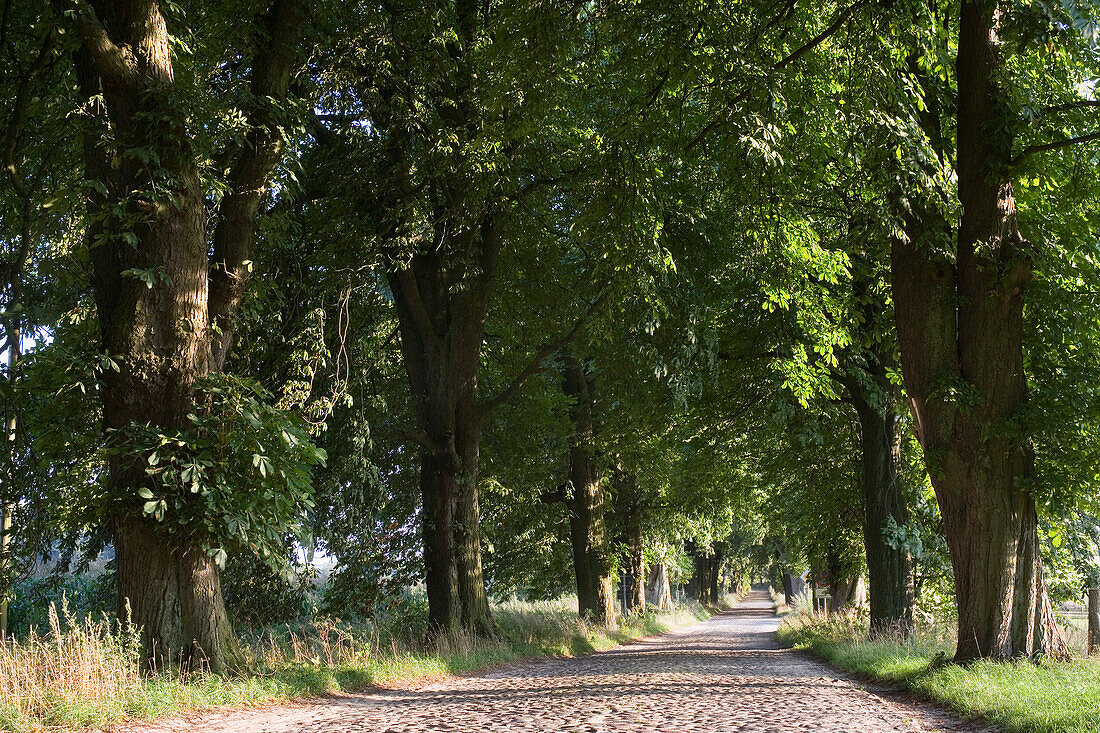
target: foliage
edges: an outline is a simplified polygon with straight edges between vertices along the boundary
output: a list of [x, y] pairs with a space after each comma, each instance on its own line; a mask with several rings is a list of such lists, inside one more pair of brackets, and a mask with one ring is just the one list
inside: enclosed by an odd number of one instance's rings
[[313, 507], [310, 468], [324, 463], [326, 453], [311, 443], [300, 418], [270, 404], [271, 395], [257, 383], [236, 376], [209, 375], [195, 386], [200, 396], [197, 412], [188, 414], [189, 428], [166, 434], [153, 425], [132, 424], [109, 438], [108, 447], [114, 454], [144, 457], [151, 485], [140, 487], [137, 498], [120, 499], [134, 513], [141, 499], [140, 513], [166, 525], [175, 533], [194, 537], [224, 565], [227, 546], [252, 549], [279, 567], [287, 534], [304, 537], [303, 513]]
[[[593, 450], [604, 478], [611, 544], [622, 549], [627, 520], [642, 516], [646, 565], [665, 564], [675, 585], [687, 585], [695, 571], [691, 554], [724, 553], [723, 576], [800, 574], [811, 567], [864, 570], [864, 514], [854, 393], [899, 416], [898, 487], [908, 501], [910, 521], [885, 527], [888, 543], [912, 552], [919, 617], [945, 624], [956, 615], [952, 567], [929, 474], [943, 469], [917, 445], [899, 368], [890, 251], [916, 217], [931, 230], [927, 245], [950, 265], [961, 207], [956, 184], [957, 3], [638, 2], [617, 4], [498, 0], [478, 4], [319, 2], [312, 6], [285, 99], [256, 94], [250, 75], [271, 38], [247, 32], [272, 2], [161, 4], [170, 39], [174, 89], [146, 115], [188, 133], [125, 142], [115, 124], [103, 140], [122, 151], [114, 165], [145, 165], [156, 192], [106, 191], [84, 165], [94, 150], [102, 95], [79, 87], [75, 16], [47, 3], [13, 3], [3, 12], [0, 129], [0, 339], [18, 337], [26, 353], [0, 368], [0, 413], [9, 427], [0, 457], [0, 500], [14, 524], [0, 562], [0, 584], [17, 634], [48, 623], [48, 602], [67, 595], [76, 615], [109, 609], [112, 577], [82, 574], [109, 542], [118, 517], [142, 518], [179, 542], [195, 542], [224, 564], [223, 588], [237, 626], [318, 622], [322, 613], [419, 638], [429, 635], [423, 597], [421, 454], [434, 449], [417, 422], [426, 396], [411, 389], [398, 274], [414, 259], [434, 265], [416, 290], [450, 304], [427, 316], [438, 337], [464, 312], [459, 303], [486, 282], [484, 311], [467, 325], [478, 338], [469, 421], [480, 432], [478, 492], [486, 584], [494, 599], [557, 599], [575, 591], [566, 492], [572, 427], [557, 352], [566, 343], [595, 382]], [[1034, 274], [1027, 286], [1023, 340], [1029, 401], [999, 428], [1028, 436], [1036, 472], [1025, 487], [1040, 509], [1045, 577], [1055, 601], [1076, 598], [1099, 578], [1100, 266], [1096, 137], [1096, 7], [1067, 2], [1005, 4], [1004, 123], [1011, 133], [1010, 176]], [[273, 171], [256, 190], [255, 236], [225, 372], [201, 379], [184, 427], [134, 423], [105, 434], [99, 401], [126, 363], [101, 349], [94, 282], [109, 222], [141, 260], [145, 204], [177, 213], [169, 154], [193, 164], [204, 227], [229, 223], [235, 167], [261, 132], [274, 132]], [[125, 270], [126, 283], [170, 298], [208, 297], [175, 288], [162, 269], [141, 261]], [[109, 468], [139, 462], [142, 486], [113, 486]], [[972, 386], [959, 379], [941, 387], [969, 410], [979, 406]], [[907, 679], [924, 650], [881, 663]], [[287, 694], [295, 683], [283, 678], [240, 695]], [[310, 566], [319, 558], [334, 564], [323, 588], [315, 587]], [[235, 682], [209, 681], [208, 699], [232, 699]], [[465, 664], [458, 656], [406, 662], [426, 669]], [[497, 623], [512, 643], [522, 624], [502, 610]], [[302, 675], [327, 685], [343, 672], [313, 668]], [[470, 658], [513, 654], [487, 643]], [[477, 250], [482, 237], [499, 237], [491, 257]], [[568, 646], [561, 629], [531, 633]], [[630, 493], [610, 478], [617, 472], [634, 480]], [[566, 623], [557, 605], [546, 626]]]
[[289, 622], [317, 614], [317, 601], [312, 568], [292, 562], [286, 564], [298, 572], [292, 575], [280, 566], [280, 572], [273, 570], [270, 563], [263, 561], [250, 552], [229, 555], [223, 575], [223, 586], [227, 610], [235, 624], [247, 629]]

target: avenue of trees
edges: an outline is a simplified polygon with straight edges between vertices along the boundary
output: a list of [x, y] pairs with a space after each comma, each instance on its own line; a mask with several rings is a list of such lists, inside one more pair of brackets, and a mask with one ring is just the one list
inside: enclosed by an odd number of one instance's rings
[[1070, 655], [1056, 604], [1100, 594], [1100, 432], [1100, 41], [1092, 5], [981, 0], [481, 0], [51, 0], [0, 0], [0, 323], [4, 448], [0, 455], [0, 630], [19, 633], [29, 578], [70, 579], [108, 558], [99, 580], [119, 620], [139, 630], [146, 657], [233, 671], [245, 664], [238, 628], [297, 616], [317, 557], [333, 563], [321, 610], [370, 618], [422, 589], [432, 629], [493, 635], [495, 600], [576, 595], [579, 614], [603, 625], [681, 592], [711, 603], [747, 578], [766, 576], [788, 592], [806, 569], [828, 582], [836, 606], [853, 602], [862, 578], [868, 589], [870, 633], [910, 633], [919, 622], [957, 623], [957, 660]]

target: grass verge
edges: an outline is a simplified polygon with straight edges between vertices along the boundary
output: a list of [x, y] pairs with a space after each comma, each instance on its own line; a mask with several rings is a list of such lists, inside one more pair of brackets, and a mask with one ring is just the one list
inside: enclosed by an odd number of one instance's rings
[[125, 719], [146, 719], [221, 707], [245, 707], [336, 692], [352, 692], [374, 685], [437, 677], [539, 656], [573, 656], [607, 649], [627, 641], [691, 624], [710, 614], [698, 605], [682, 607], [661, 615], [652, 613], [624, 618], [614, 631], [584, 623], [567, 600], [552, 602], [504, 604], [493, 611], [499, 627], [498, 638], [435, 637], [398, 627], [383, 628], [333, 620], [268, 630], [249, 639], [257, 672], [246, 676], [160, 674], [152, 678], [140, 674], [133, 642], [112, 633], [105, 623], [59, 623], [53, 615], [49, 633], [0, 646], [0, 730], [30, 733], [98, 728]]
[[963, 716], [982, 719], [1008, 731], [1024, 733], [1100, 733], [1100, 661], [1083, 657], [1067, 663], [1021, 661], [1002, 663], [982, 661], [963, 666], [946, 663], [953, 651], [947, 644], [928, 636], [905, 640], [898, 638], [867, 639], [865, 627], [849, 619], [817, 620], [800, 617], [787, 620], [779, 630], [779, 640], [785, 645], [808, 650], [840, 668], [873, 681], [896, 683], [922, 696], [943, 704]]

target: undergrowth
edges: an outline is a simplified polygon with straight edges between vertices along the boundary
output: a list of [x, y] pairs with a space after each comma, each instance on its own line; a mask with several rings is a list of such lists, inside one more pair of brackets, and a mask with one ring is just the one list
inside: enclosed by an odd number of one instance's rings
[[918, 694], [941, 703], [963, 716], [982, 719], [1008, 731], [1024, 733], [1100, 733], [1100, 660], [1084, 657], [1069, 662], [1033, 661], [999, 662], [981, 661], [962, 666], [950, 663], [953, 647], [942, 634], [923, 629], [908, 640], [896, 635], [881, 635], [868, 640], [866, 625], [843, 617], [826, 620], [798, 617], [786, 620], [778, 633], [782, 644], [808, 650], [840, 668], [872, 680], [898, 684]]
[[541, 655], [573, 656], [606, 649], [623, 642], [692, 623], [708, 615], [700, 606], [681, 607], [664, 614], [648, 614], [626, 617], [614, 631], [588, 624], [576, 617], [575, 606], [567, 600], [535, 603], [510, 602], [493, 609], [498, 631], [496, 638], [433, 635], [400, 625], [351, 623], [333, 619], [268, 629], [248, 635], [252, 658], [251, 673], [237, 676], [163, 671], [154, 676], [141, 675], [136, 640], [118, 632], [109, 622], [75, 621], [52, 611], [48, 630], [0, 645], [0, 729], [21, 733], [99, 727], [125, 718], [144, 719], [224, 706], [249, 706], [340, 691], [349, 692], [401, 680], [437, 677]]

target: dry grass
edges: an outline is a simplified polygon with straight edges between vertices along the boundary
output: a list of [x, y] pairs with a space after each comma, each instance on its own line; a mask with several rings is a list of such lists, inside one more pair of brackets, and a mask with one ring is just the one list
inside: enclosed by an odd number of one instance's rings
[[154, 677], [140, 675], [136, 637], [121, 633], [107, 621], [75, 620], [53, 609], [48, 630], [0, 645], [0, 730], [28, 733], [98, 727], [126, 718], [150, 718], [224, 706], [246, 706], [340, 691], [352, 691], [374, 684], [445, 675], [539, 655], [570, 656], [609, 648], [621, 642], [693, 623], [707, 614], [698, 606], [682, 607], [665, 614], [647, 614], [626, 618], [613, 631], [579, 620], [569, 599], [534, 603], [509, 602], [493, 609], [499, 632], [494, 638], [417, 634], [398, 628], [322, 620], [314, 623], [270, 629], [250, 637], [254, 673], [235, 677], [163, 671]]
[[6, 729], [19, 729], [18, 721], [37, 720], [47, 726], [70, 720], [85, 720], [89, 714], [106, 708], [140, 683], [134, 638], [112, 632], [108, 622], [74, 622], [63, 609], [61, 618], [54, 606], [50, 611], [48, 634], [33, 632], [24, 641], [8, 640], [0, 647], [0, 724]]

